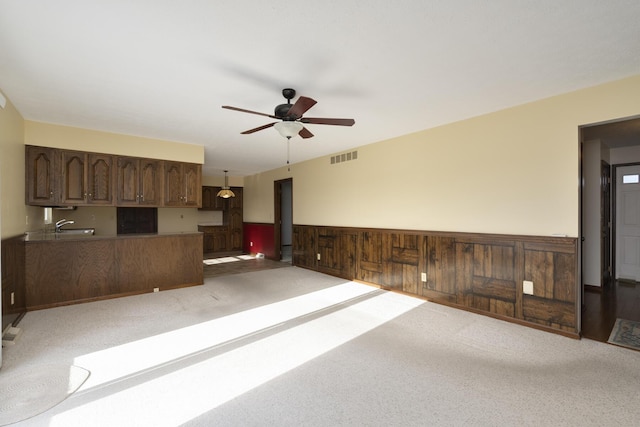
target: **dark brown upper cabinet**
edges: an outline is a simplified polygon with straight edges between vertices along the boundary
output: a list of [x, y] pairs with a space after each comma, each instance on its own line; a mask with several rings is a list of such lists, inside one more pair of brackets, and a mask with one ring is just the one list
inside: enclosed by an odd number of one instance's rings
[[32, 146], [26, 146], [26, 204], [30, 205], [51, 206], [59, 204], [61, 197], [61, 192], [58, 185], [59, 150], [53, 148]]
[[61, 205], [102, 205], [113, 206], [115, 201], [113, 191], [113, 172], [114, 156], [101, 154], [75, 151], [61, 150], [62, 180], [62, 190]]
[[164, 162], [160, 160], [130, 157], [118, 157], [117, 164], [117, 199], [116, 204], [119, 206], [134, 206], [157, 207], [163, 206]]
[[164, 205], [168, 207], [201, 207], [202, 201], [201, 178], [201, 165], [197, 164], [165, 161], [165, 196]]
[[223, 211], [227, 209], [229, 199], [225, 199], [217, 196], [218, 193], [221, 189], [221, 187], [215, 186], [202, 186], [202, 210], [210, 210]]
[[46, 206], [83, 206], [87, 205], [157, 207], [200, 207], [202, 198], [201, 181], [202, 165], [194, 163], [187, 163], [121, 156], [34, 146], [26, 146], [26, 183], [25, 200], [27, 205]]

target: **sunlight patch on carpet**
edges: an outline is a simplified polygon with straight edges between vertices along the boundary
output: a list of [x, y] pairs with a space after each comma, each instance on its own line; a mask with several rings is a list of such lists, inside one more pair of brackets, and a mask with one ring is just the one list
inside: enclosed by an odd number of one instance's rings
[[[381, 291], [366, 285], [349, 282], [337, 286], [242, 312], [75, 358], [97, 373], [85, 387], [90, 390], [118, 384], [122, 385], [109, 394], [56, 416], [57, 425], [68, 425], [91, 416], [110, 420], [112, 425], [121, 425], [128, 411], [135, 411], [135, 406], [156, 407], [152, 414], [146, 414], [149, 425], [180, 425], [201, 415], [360, 336], [422, 304], [423, 300]], [[233, 343], [240, 340], [241, 345], [203, 357], [197, 357], [199, 353], [215, 350], [217, 346]], [[181, 396], [190, 396], [188, 405], [159, 405], [153, 402], [178, 401]], [[103, 408], [121, 408], [121, 412], [108, 412]], [[156, 369], [163, 375], [147, 375]]]
[[257, 257], [250, 255], [239, 255], [237, 256], [222, 257], [218, 258], [208, 259], [203, 260], [203, 263], [207, 265], [212, 265], [226, 263], [239, 261], [244, 260], [249, 260], [254, 259]]
[[86, 380], [90, 374], [88, 370], [72, 365], [49, 364], [45, 365], [27, 367], [1, 375], [0, 390], [0, 425], [7, 425], [31, 418], [46, 411], [60, 403], [76, 391]]

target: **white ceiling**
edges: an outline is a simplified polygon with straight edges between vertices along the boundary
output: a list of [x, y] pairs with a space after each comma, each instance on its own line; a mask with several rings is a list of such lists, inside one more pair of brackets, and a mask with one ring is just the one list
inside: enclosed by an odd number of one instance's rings
[[221, 109], [223, 104], [271, 114], [276, 105], [285, 102], [280, 91], [287, 86], [319, 102], [305, 116], [355, 118], [354, 127], [307, 125], [315, 138], [291, 140], [291, 163], [329, 154], [519, 104], [640, 73], [640, 1], [634, 0], [459, 0], [437, 1], [415, 0], [339, 0], [280, 2], [257, 0], [176, 1], [162, 0], [122, 0], [101, 2], [81, 0], [0, 0], [0, 89], [14, 103], [25, 119], [196, 144], [205, 146], [205, 175], [221, 175], [224, 168], [233, 176], [246, 175], [283, 166], [286, 162], [286, 140], [271, 128], [247, 136], [239, 133], [273, 121], [266, 117]]

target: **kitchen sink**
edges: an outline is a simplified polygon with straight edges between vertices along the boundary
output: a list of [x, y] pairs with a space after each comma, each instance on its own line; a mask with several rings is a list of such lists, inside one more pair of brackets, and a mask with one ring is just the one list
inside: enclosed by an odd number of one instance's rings
[[57, 230], [56, 234], [65, 235], [94, 235], [95, 233], [95, 229], [93, 228], [67, 228], [65, 229], [63, 228], [58, 231]]

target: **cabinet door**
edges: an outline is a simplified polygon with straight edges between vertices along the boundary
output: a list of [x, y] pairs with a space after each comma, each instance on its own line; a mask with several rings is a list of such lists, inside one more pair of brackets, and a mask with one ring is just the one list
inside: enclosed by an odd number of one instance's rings
[[243, 191], [242, 187], [231, 187], [231, 190], [235, 193], [235, 197], [228, 199], [229, 201], [229, 209], [242, 209], [243, 207]]
[[189, 163], [183, 164], [184, 205], [190, 207], [201, 207], [202, 202], [201, 201], [202, 196], [201, 185], [201, 165]]
[[58, 185], [58, 175], [57, 170], [58, 164], [57, 157], [59, 154], [58, 150], [51, 148], [28, 146], [26, 151], [26, 204], [31, 205], [49, 206], [58, 204], [61, 196]]
[[219, 231], [212, 234], [213, 240], [213, 252], [223, 252], [228, 251], [227, 232], [225, 231], [219, 232]]
[[183, 204], [183, 170], [182, 163], [174, 162], [167, 162], [165, 164], [165, 178], [164, 205], [169, 207], [182, 206]]
[[201, 209], [206, 210], [213, 210], [213, 205], [215, 201], [216, 193], [214, 187], [208, 186], [202, 186], [202, 202]]
[[229, 240], [230, 250], [235, 251], [242, 250], [243, 240], [243, 215], [242, 210], [237, 208], [229, 211]]
[[173, 207], [201, 207], [202, 194], [201, 181], [201, 164], [173, 162], [166, 161], [165, 163], [165, 195], [164, 206]]
[[83, 152], [79, 152], [62, 150], [60, 155], [62, 167], [62, 194], [61, 203], [67, 205], [82, 205], [86, 204], [87, 192], [87, 176], [86, 172], [87, 154]]
[[162, 206], [163, 186], [163, 162], [159, 160], [149, 159], [140, 159], [139, 176], [139, 204], [147, 206]]
[[114, 205], [113, 176], [113, 156], [109, 155], [95, 154], [92, 153], [87, 155], [87, 173], [86, 171], [88, 192], [86, 200], [86, 204], [99, 205]]
[[119, 157], [117, 161], [117, 180], [117, 206], [134, 206], [138, 204], [139, 194], [138, 186], [139, 180], [139, 159], [128, 157]]
[[226, 199], [221, 197], [217, 197], [217, 192], [221, 191], [222, 187], [214, 187], [216, 196], [214, 200], [213, 206], [215, 210], [221, 210], [225, 211], [227, 208], [228, 203], [228, 199]]
[[203, 253], [210, 253], [214, 252], [214, 238], [212, 233], [205, 233], [207, 232], [203, 233]]

